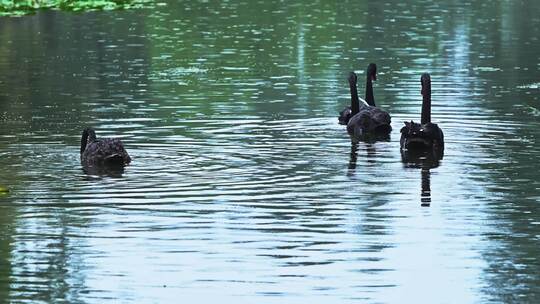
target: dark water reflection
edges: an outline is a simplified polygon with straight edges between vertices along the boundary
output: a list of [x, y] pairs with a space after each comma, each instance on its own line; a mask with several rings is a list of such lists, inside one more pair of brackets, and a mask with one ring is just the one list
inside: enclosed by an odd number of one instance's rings
[[[539, 302], [540, 293], [540, 229], [539, 120], [540, 4], [535, 1], [510, 1], [498, 3], [444, 1], [325, 3], [169, 1], [150, 10], [73, 14], [46, 12], [23, 18], [0, 18], [0, 186], [10, 187], [10, 194], [0, 196], [0, 298], [10, 302], [47, 302], [98, 303], [112, 299], [136, 302], [218, 301], [253, 302], [446, 302]], [[394, 117], [390, 141], [352, 143], [343, 127], [337, 124], [337, 114], [348, 101], [346, 76], [352, 68], [361, 74], [368, 62], [377, 61], [380, 73], [374, 89], [377, 102]], [[433, 120], [443, 128], [446, 142], [444, 159], [436, 166], [409, 166], [401, 160], [398, 134], [404, 120], [420, 119], [420, 73], [428, 71], [432, 74]], [[120, 177], [86, 175], [80, 166], [78, 148], [81, 130], [88, 125], [94, 126], [100, 136], [120, 136], [134, 159]], [[421, 209], [422, 193], [426, 194], [429, 181], [431, 207]]]
[[441, 149], [437, 149], [414, 150], [401, 150], [401, 157], [405, 168], [419, 168], [421, 171], [421, 206], [425, 207], [429, 207], [431, 203], [431, 174], [430, 170], [439, 166], [444, 156], [444, 151]]

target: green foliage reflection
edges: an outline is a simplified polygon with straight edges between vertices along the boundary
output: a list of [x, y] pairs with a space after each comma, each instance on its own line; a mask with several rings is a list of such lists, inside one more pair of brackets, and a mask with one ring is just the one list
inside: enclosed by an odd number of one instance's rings
[[32, 13], [39, 9], [46, 9], [53, 8], [71, 11], [105, 10], [140, 8], [147, 6], [153, 0], [0, 0], [0, 16], [20, 16]]

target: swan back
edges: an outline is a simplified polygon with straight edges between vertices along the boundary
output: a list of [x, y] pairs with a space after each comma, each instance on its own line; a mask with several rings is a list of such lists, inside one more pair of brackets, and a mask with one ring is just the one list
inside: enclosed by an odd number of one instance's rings
[[97, 139], [94, 130], [88, 128], [83, 131], [83, 134], [81, 140], [81, 163], [86, 166], [107, 165], [126, 165], [131, 162], [131, 158], [125, 149], [120, 139], [114, 138], [109, 138]]
[[358, 114], [354, 115], [349, 121], [347, 125], [347, 131], [352, 135], [359, 137], [369, 134], [380, 135], [385, 135], [391, 132], [391, 119], [389, 114], [385, 111], [379, 108], [375, 107], [365, 104], [364, 103]]

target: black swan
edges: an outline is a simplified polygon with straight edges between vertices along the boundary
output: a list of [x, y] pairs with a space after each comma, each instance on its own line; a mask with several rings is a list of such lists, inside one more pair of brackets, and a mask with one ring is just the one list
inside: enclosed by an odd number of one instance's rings
[[[357, 84], [357, 77], [355, 73], [351, 72], [349, 77], [349, 81], [351, 93], [351, 102], [352, 116], [347, 125], [347, 130], [349, 134], [356, 138], [364, 137], [370, 135], [381, 136], [388, 136], [392, 128], [390, 125], [391, 121], [390, 116], [387, 112], [376, 107], [374, 103], [373, 93], [369, 78], [368, 81], [368, 86], [366, 90], [366, 96], [369, 101], [360, 103], [360, 100], [357, 93], [356, 82]], [[368, 67], [368, 74], [370, 70]]]
[[80, 153], [81, 161], [82, 164], [89, 167], [106, 165], [115, 166], [123, 166], [128, 164], [132, 161], [119, 138], [109, 138], [97, 139], [95, 132], [92, 128], [86, 128], [82, 133]]
[[421, 92], [423, 96], [421, 119], [421, 123], [405, 122], [405, 126], [401, 130], [401, 136], [400, 143], [402, 151], [409, 151], [432, 150], [436, 158], [442, 158], [444, 149], [444, 136], [442, 131], [437, 124], [431, 123], [431, 82], [429, 73], [424, 73], [421, 77], [421, 82], [422, 88]]
[[[372, 106], [375, 106], [374, 99], [372, 81], [376, 80], [377, 76], [376, 75], [376, 64], [370, 63], [368, 66], [366, 73], [366, 86], [365, 99], [366, 103]], [[347, 125], [351, 117], [353, 116], [352, 111], [354, 101], [351, 99], [351, 105], [344, 108], [340, 113], [338, 118], [339, 124], [343, 125]]]

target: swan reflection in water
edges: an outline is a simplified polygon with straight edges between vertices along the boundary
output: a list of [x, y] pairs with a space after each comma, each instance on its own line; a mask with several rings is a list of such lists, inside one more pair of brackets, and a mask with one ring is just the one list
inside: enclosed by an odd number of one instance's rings
[[436, 168], [440, 165], [440, 161], [443, 157], [443, 151], [436, 149], [428, 149], [424, 150], [401, 150], [401, 157], [405, 168], [417, 168], [421, 169], [421, 206], [425, 207], [429, 207], [431, 203], [430, 174], [430, 169]]
[[[358, 153], [360, 141], [351, 141], [350, 157], [348, 167], [349, 170], [347, 176], [353, 176], [357, 166]], [[366, 160], [367, 164], [374, 164], [376, 161], [376, 154], [377, 156], [376, 149], [374, 143], [368, 142], [362, 142], [365, 146], [366, 156], [367, 156]]]
[[119, 178], [122, 177], [125, 171], [125, 167], [122, 165], [103, 165], [99, 166], [83, 165], [82, 168], [83, 172], [87, 175], [91, 176], [95, 176], [104, 177], [104, 176], [113, 177]]

